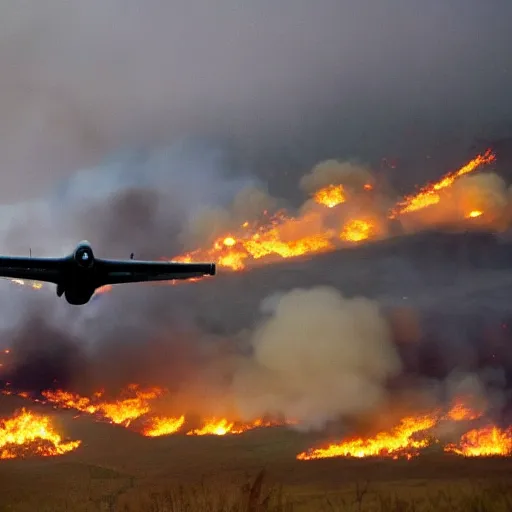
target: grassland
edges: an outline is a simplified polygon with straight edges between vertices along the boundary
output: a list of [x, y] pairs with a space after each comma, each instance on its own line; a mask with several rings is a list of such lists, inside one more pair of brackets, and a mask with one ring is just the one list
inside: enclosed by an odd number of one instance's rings
[[241, 436], [210, 437], [172, 436], [165, 438], [144, 438], [123, 428], [92, 422], [90, 418], [74, 419], [68, 414], [58, 416], [66, 433], [74, 439], [82, 439], [84, 444], [75, 452], [59, 458], [1, 461], [0, 466], [0, 511], [25, 512], [95, 511], [208, 512], [355, 511], [492, 511], [512, 511], [512, 459], [466, 459], [434, 453], [411, 461], [371, 460], [328, 460], [301, 462], [295, 460], [295, 455], [317, 441], [313, 436], [278, 428], [249, 432]]

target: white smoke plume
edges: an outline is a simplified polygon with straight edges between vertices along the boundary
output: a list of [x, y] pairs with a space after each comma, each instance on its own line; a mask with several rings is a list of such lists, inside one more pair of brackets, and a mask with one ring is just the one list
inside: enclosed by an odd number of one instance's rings
[[235, 375], [234, 388], [238, 406], [242, 415], [247, 418], [269, 414], [278, 414], [298, 421], [302, 428], [321, 428], [328, 422], [343, 416], [354, 416], [376, 409], [385, 399], [384, 382], [400, 370], [400, 361], [391, 342], [390, 329], [377, 304], [364, 298], [346, 299], [337, 290], [327, 287], [317, 287], [309, 289], [294, 289], [280, 296], [273, 296], [264, 302], [264, 311], [271, 309], [271, 314], [252, 335], [251, 344], [254, 352], [241, 366]]

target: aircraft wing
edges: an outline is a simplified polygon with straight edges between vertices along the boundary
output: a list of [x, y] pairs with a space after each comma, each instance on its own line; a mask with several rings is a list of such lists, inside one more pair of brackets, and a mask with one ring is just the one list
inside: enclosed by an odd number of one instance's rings
[[212, 263], [189, 263], [167, 262], [136, 261], [132, 260], [117, 261], [113, 260], [103, 260], [97, 259], [95, 263], [98, 274], [99, 286], [111, 284], [134, 283], [138, 282], [159, 281], [182, 280], [202, 277], [209, 275], [215, 275], [216, 271], [216, 266]]
[[59, 258], [38, 258], [10, 257], [0, 256], [0, 278], [23, 279], [48, 282], [57, 284], [59, 280], [65, 261]]

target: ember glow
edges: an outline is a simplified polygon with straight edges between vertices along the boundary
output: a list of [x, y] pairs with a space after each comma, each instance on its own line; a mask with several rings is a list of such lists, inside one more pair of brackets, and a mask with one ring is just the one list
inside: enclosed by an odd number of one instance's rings
[[31, 456], [40, 456], [44, 457], [61, 455], [74, 450], [79, 447], [82, 441], [74, 441], [64, 442], [61, 437], [55, 430], [51, 423], [51, 418], [47, 416], [42, 416], [26, 410], [22, 409], [9, 418], [0, 419], [0, 459], [10, 459]]
[[471, 210], [466, 216], [466, 218], [477, 218], [483, 215], [483, 212], [479, 210]]

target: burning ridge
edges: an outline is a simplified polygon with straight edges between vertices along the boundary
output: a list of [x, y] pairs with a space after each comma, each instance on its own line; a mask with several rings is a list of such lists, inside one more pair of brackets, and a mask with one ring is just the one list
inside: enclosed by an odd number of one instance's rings
[[[58, 409], [69, 409], [128, 428], [148, 437], [185, 433], [189, 435], [238, 434], [255, 428], [281, 426], [307, 429], [322, 428], [337, 417], [361, 415], [385, 406], [385, 382], [401, 370], [401, 358], [394, 347], [388, 319], [371, 299], [342, 297], [337, 291], [319, 287], [311, 290], [298, 289], [268, 297], [261, 304], [261, 324], [249, 332], [239, 334], [243, 341], [249, 338], [248, 355], [239, 353], [236, 338], [224, 339], [227, 350], [200, 347], [208, 354], [197, 369], [188, 352], [172, 366], [179, 374], [180, 365], [197, 373], [192, 379], [184, 378], [179, 387], [168, 390], [163, 386], [129, 385], [116, 398], [103, 391], [75, 392], [60, 379], [41, 388], [33, 379], [33, 385], [20, 386], [19, 373], [11, 373], [8, 362], [0, 370], [11, 384], [3, 392]], [[212, 260], [233, 276], [241, 270], [302, 256], [322, 254], [326, 258], [337, 249], [344, 248], [343, 257], [361, 259], [364, 251], [377, 254], [392, 253], [398, 246], [417, 262], [425, 255], [425, 239], [431, 241], [441, 259], [452, 259], [454, 251], [461, 249], [470, 258], [480, 251], [476, 264], [491, 255], [503, 267], [507, 265], [510, 247], [487, 233], [504, 230], [508, 222], [508, 194], [505, 184], [494, 174], [470, 174], [495, 160], [493, 153], [487, 150], [457, 171], [422, 189], [413, 196], [397, 201], [380, 192], [371, 172], [354, 165], [330, 161], [319, 165], [300, 182], [310, 197], [295, 216], [284, 210], [272, 210], [274, 202], [260, 191], [251, 191], [237, 203], [252, 204], [254, 215], [226, 231], [222, 214], [211, 244], [204, 249], [192, 250], [173, 259], [181, 261]], [[413, 456], [432, 443], [416, 436], [422, 433], [438, 437], [433, 430], [446, 422], [458, 422], [437, 410], [421, 415], [404, 415], [395, 428], [372, 437], [348, 440], [325, 452], [311, 450], [299, 455], [300, 460], [337, 454], [344, 456]], [[465, 446], [482, 444], [482, 436], [507, 441], [509, 432], [492, 423], [483, 426], [471, 423], [458, 439], [442, 442], [448, 452], [469, 455]], [[208, 212], [192, 221], [183, 234], [184, 241], [203, 237], [205, 224], [216, 216]], [[471, 235], [447, 236], [437, 233], [409, 236], [415, 232], [438, 227], [472, 230]], [[216, 373], [228, 375], [227, 384], [214, 381], [210, 395], [201, 397], [200, 382], [207, 382]], [[220, 411], [209, 411], [202, 406], [220, 397], [227, 398]], [[38, 369], [47, 361], [38, 356], [32, 365], [21, 367]], [[248, 272], [245, 279], [262, 280], [257, 272]], [[190, 346], [197, 333], [193, 331], [184, 346]], [[302, 364], [313, 380], [303, 379]], [[471, 421], [484, 421], [486, 416], [477, 414]], [[120, 342], [121, 358], [129, 349]], [[112, 354], [101, 354], [98, 359], [112, 359]], [[169, 408], [165, 402], [176, 397], [175, 403]], [[62, 354], [68, 349], [63, 344], [57, 353]], [[195, 403], [189, 410], [179, 404]], [[357, 405], [349, 396], [360, 396]], [[141, 352], [137, 361], [142, 367]], [[143, 349], [151, 353], [151, 345]]]

